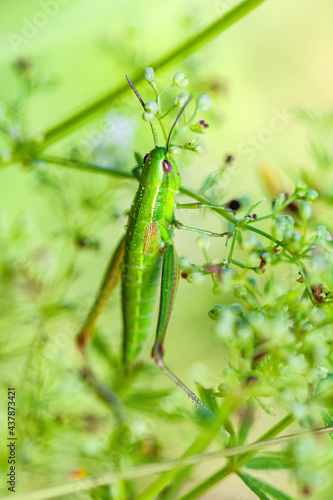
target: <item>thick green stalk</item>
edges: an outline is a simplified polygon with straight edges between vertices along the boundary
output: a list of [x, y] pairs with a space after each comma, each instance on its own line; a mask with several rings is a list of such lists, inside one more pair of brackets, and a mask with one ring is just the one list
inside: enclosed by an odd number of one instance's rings
[[[170, 65], [189, 56], [241, 19], [257, 7], [267, 0], [245, 0], [235, 7], [197, 34], [156, 61], [151, 62], [146, 66], [152, 66], [156, 70]], [[55, 125], [46, 131], [44, 136], [44, 140], [39, 149], [41, 149], [56, 141], [71, 131], [79, 127], [97, 115], [108, 109], [111, 103], [130, 89], [126, 81], [89, 104], [84, 108], [70, 116], [63, 121]], [[138, 70], [131, 75], [131, 81], [135, 85], [144, 79], [142, 70]]]
[[[207, 478], [194, 488], [180, 498], [178, 500], [194, 500], [203, 497], [201, 496], [232, 473], [236, 472], [242, 466], [255, 455], [259, 452], [255, 450], [240, 455], [236, 461], [225, 466], [221, 469]], [[257, 441], [261, 441], [275, 437], [296, 420], [293, 415], [290, 414], [285, 417], [268, 431], [263, 434]]]
[[69, 167], [69, 168], [107, 175], [114, 176], [112, 177], [129, 178], [133, 179], [135, 178], [132, 172], [122, 170], [115, 168], [109, 167], [105, 167], [98, 165], [74, 159], [63, 158], [55, 156], [47, 155], [39, 156], [33, 158], [34, 161], [40, 161], [61, 166]]

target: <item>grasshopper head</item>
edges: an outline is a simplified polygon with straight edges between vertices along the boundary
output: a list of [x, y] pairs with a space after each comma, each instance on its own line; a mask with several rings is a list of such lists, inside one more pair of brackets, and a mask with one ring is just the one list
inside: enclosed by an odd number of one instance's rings
[[181, 183], [180, 175], [176, 164], [170, 153], [164, 147], [156, 147], [145, 155], [142, 175], [142, 179], [146, 182], [170, 189], [174, 191], [178, 191]]

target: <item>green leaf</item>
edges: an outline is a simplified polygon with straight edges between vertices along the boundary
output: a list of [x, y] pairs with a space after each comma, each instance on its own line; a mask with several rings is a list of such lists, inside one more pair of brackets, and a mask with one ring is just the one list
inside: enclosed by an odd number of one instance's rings
[[255, 484], [254, 478], [242, 472], [237, 472], [238, 475], [243, 481], [253, 492], [254, 493], [262, 500], [272, 500], [257, 486], [259, 485]]
[[270, 406], [266, 405], [263, 399], [259, 397], [255, 397], [257, 398], [254, 398], [261, 407], [268, 415], [276, 417], [275, 409]]
[[143, 163], [143, 158], [141, 154], [137, 152], [134, 152], [134, 156], [136, 161], [136, 163], [138, 167], [142, 167]]
[[271, 454], [263, 456], [254, 457], [248, 461], [245, 465], [246, 468], [257, 470], [277, 470], [290, 468], [291, 465], [285, 455], [280, 453]]
[[260, 499], [277, 500], [295, 500], [290, 496], [259, 479], [239, 471], [237, 474], [243, 481]]
[[198, 133], [202, 134], [206, 132], [205, 131], [204, 132], [203, 127], [198, 124], [194, 124], [189, 127], [192, 132]]
[[207, 389], [197, 383], [198, 390], [200, 398], [205, 405], [216, 415], [217, 415], [218, 411], [218, 406], [214, 395], [214, 391], [211, 389]]
[[247, 402], [247, 406], [243, 409], [241, 413], [240, 422], [238, 430], [238, 444], [244, 444], [247, 438], [249, 431], [252, 427], [254, 420], [254, 409], [252, 401]]
[[[124, 395], [123, 398], [124, 404], [128, 407], [133, 409], [137, 409], [143, 411], [151, 411], [155, 410], [160, 400], [170, 395], [171, 391], [169, 390], [165, 390], [145, 391], [139, 390], [133, 393]], [[159, 413], [162, 414], [164, 413], [160, 407], [159, 409]]]
[[333, 373], [328, 373], [326, 377], [318, 382], [313, 398], [313, 402], [319, 406], [324, 408], [333, 410]]
[[[326, 411], [321, 409], [320, 411], [321, 415], [322, 418], [325, 425], [326, 426], [333, 426], [333, 421]], [[333, 440], [333, 433], [329, 433], [330, 436]]]

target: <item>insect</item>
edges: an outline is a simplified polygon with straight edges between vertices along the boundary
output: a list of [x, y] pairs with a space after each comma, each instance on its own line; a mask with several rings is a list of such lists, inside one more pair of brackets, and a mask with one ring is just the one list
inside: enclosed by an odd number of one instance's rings
[[[178, 386], [199, 406], [210, 412], [206, 405], [167, 367], [164, 361], [164, 341], [176, 294], [179, 278], [179, 267], [177, 254], [173, 242], [173, 227], [192, 230], [212, 236], [221, 236], [226, 235], [184, 226], [175, 219], [174, 209], [193, 209], [211, 205], [201, 203], [179, 204], [174, 200], [181, 184], [180, 173], [171, 152], [171, 142], [176, 125], [190, 100], [189, 97], [180, 110], [172, 125], [165, 147], [158, 146], [156, 132], [151, 122], [155, 147], [144, 156], [141, 174], [136, 173], [139, 177], [139, 185], [130, 210], [126, 232], [119, 244], [112, 257], [94, 303], [78, 336], [77, 341], [80, 348], [84, 348], [109, 297], [117, 285], [121, 280], [122, 294], [123, 339], [123, 363], [125, 372], [135, 362], [150, 332], [156, 296], [160, 287], [159, 312], [154, 345], [152, 349], [152, 356], [155, 362], [168, 376]], [[146, 105], [128, 77], [128, 81], [145, 110]]]

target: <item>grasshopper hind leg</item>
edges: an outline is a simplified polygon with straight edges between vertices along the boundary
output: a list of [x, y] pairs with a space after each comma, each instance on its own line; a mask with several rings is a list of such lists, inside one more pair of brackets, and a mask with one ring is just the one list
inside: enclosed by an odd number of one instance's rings
[[182, 391], [199, 407], [210, 414], [216, 416], [212, 412], [194, 393], [175, 375], [165, 364], [162, 356], [154, 356], [155, 363], [161, 368], [164, 372]]
[[177, 262], [177, 257], [174, 248], [172, 244], [168, 244], [165, 249], [163, 262], [161, 284], [160, 304], [158, 322], [155, 341], [152, 351], [152, 356], [155, 362], [174, 383], [199, 407], [203, 409], [210, 414], [213, 415], [211, 411], [164, 363], [163, 357], [164, 351], [164, 341], [167, 328], [173, 307], [179, 279], [179, 270]]
[[78, 334], [76, 340], [77, 345], [80, 350], [84, 351], [86, 345], [93, 333], [96, 323], [104, 308], [110, 296], [120, 280], [121, 276], [121, 271], [120, 266], [123, 259], [125, 247], [125, 237], [123, 237], [116, 250], [112, 256], [109, 264], [107, 268], [102, 282], [94, 303], [93, 304], [88, 314], [85, 322]]

